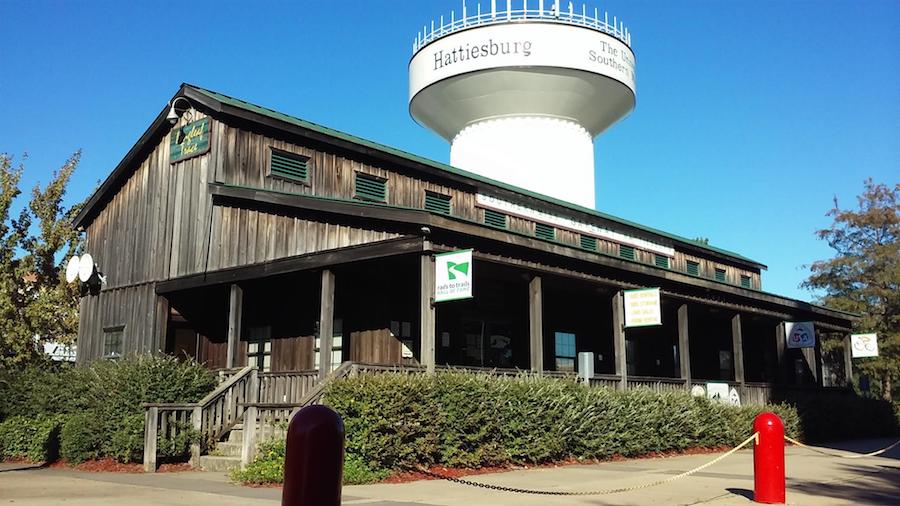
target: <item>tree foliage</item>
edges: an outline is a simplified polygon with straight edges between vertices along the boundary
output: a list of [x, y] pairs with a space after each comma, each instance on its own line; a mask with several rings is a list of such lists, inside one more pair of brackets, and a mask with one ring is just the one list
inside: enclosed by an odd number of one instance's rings
[[831, 227], [817, 231], [818, 238], [825, 240], [835, 252], [834, 258], [815, 262], [811, 267], [811, 276], [802, 284], [805, 288], [824, 291], [821, 302], [830, 307], [860, 314], [861, 318], [854, 325], [854, 330], [861, 333], [878, 333], [879, 357], [854, 360], [854, 365], [865, 374], [879, 380], [882, 397], [891, 400], [893, 381], [900, 378], [900, 203], [900, 183], [892, 187], [867, 179], [862, 194], [857, 197], [858, 209], [841, 209], [836, 198], [832, 209], [826, 214], [834, 219]]
[[56, 171], [46, 186], [35, 185], [28, 203], [16, 217], [11, 216], [14, 204], [21, 193], [19, 185], [24, 168], [22, 164], [14, 167], [12, 158], [6, 154], [0, 154], [0, 365], [15, 365], [35, 359], [40, 353], [40, 344], [45, 341], [74, 342], [78, 324], [78, 291], [75, 285], [66, 283], [63, 276], [64, 264], [80, 247], [81, 235], [72, 227], [72, 220], [81, 208], [81, 203], [68, 208], [63, 205], [67, 185], [79, 162], [81, 152], [76, 152]]

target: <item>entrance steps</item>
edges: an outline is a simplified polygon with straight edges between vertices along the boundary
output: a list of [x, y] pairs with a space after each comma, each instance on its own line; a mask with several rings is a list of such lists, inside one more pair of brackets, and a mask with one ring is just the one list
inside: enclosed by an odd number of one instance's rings
[[215, 449], [207, 455], [201, 455], [199, 463], [200, 467], [203, 471], [218, 472], [229, 472], [235, 469], [239, 469], [241, 465], [241, 456], [243, 440], [243, 428], [242, 424], [237, 424], [229, 433], [227, 440], [217, 443]]

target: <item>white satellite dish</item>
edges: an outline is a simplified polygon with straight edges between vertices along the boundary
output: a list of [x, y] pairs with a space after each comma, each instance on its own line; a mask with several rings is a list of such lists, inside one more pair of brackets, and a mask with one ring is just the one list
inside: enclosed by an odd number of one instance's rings
[[67, 264], [66, 268], [65, 275], [66, 282], [71, 283], [75, 281], [78, 277], [80, 268], [80, 258], [76, 255], [71, 258]]
[[78, 273], [79, 279], [83, 282], [87, 282], [91, 278], [94, 273], [95, 265], [92, 256], [87, 253], [81, 257], [79, 265]]

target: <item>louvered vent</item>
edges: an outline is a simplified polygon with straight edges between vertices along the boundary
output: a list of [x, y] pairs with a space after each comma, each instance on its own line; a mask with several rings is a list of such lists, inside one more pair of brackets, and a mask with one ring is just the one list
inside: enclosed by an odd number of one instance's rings
[[666, 256], [657, 254], [656, 256], [655, 254], [655, 266], [667, 269], [669, 268], [669, 258]]
[[581, 247], [586, 250], [595, 251], [597, 250], [597, 239], [591, 236], [581, 235], [580, 239]]
[[488, 209], [484, 209], [484, 223], [491, 226], [504, 229], [508, 227], [507, 220], [507, 215], [493, 210]]
[[541, 223], [535, 223], [535, 236], [542, 239], [549, 240], [555, 240], [555, 228], [551, 226]]
[[424, 208], [429, 211], [449, 215], [451, 212], [451, 196], [425, 191], [425, 199]]
[[625, 245], [620, 245], [620, 257], [630, 260], [635, 260], [635, 251], [633, 247]]
[[355, 178], [355, 197], [365, 200], [380, 202], [386, 202], [386, 180], [365, 173], [357, 172]]
[[270, 168], [271, 175], [287, 179], [304, 182], [308, 181], [308, 158], [302, 156], [274, 150], [272, 150], [270, 156]]

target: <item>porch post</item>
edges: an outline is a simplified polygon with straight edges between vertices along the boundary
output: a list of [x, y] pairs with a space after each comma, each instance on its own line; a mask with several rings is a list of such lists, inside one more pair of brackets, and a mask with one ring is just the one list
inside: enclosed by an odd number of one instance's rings
[[691, 387], [691, 367], [690, 356], [689, 333], [689, 325], [688, 308], [687, 304], [681, 304], [678, 309], [677, 313], [679, 349], [680, 375], [685, 381], [687, 387]]
[[850, 334], [844, 336], [843, 343], [844, 367], [844, 371], [845, 384], [848, 386], [852, 386], [854, 382], [852, 366], [852, 348]]
[[732, 333], [734, 371], [735, 381], [741, 385], [743, 385], [745, 381], [744, 368], [744, 360], [741, 323], [741, 315], [738, 313], [733, 316], [731, 321]]
[[783, 322], [778, 322], [775, 328], [776, 360], [777, 382], [783, 385], [787, 384], [787, 376], [785, 367], [785, 331]]
[[167, 342], [166, 343], [169, 314], [169, 303], [167, 298], [161, 295], [156, 297], [156, 308], [154, 320], [154, 333], [156, 340], [156, 347], [150, 351], [154, 354], [159, 353], [165, 353]]
[[530, 345], [530, 362], [532, 371], [542, 372], [544, 368], [543, 363], [543, 331], [542, 298], [542, 280], [540, 276], [534, 276], [530, 282], [528, 287], [529, 301], [529, 323]]
[[332, 370], [333, 319], [334, 317], [334, 275], [331, 270], [325, 269], [321, 275], [321, 294], [318, 337], [319, 339], [319, 368], [318, 375], [320, 380], [324, 379]]
[[237, 360], [241, 335], [242, 320], [242, 299], [243, 292], [241, 287], [233, 283], [230, 287], [229, 316], [228, 320], [227, 343], [226, 368], [234, 368]]
[[624, 326], [624, 304], [622, 291], [617, 291], [612, 299], [612, 314], [614, 345], [615, 365], [616, 373], [619, 377], [620, 385], [619, 389], [623, 391], [627, 389], [627, 371], [626, 340]]
[[436, 361], [435, 340], [435, 309], [434, 304], [435, 274], [434, 259], [432, 255], [426, 254], [421, 256], [420, 263], [420, 316], [421, 362], [426, 368], [427, 373], [434, 373]]

